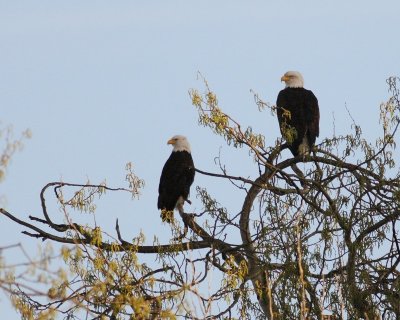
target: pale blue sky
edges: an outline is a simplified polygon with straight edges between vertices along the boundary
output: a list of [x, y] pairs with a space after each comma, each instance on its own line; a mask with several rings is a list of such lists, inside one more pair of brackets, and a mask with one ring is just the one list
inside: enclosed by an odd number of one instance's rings
[[[257, 171], [246, 151], [228, 147], [208, 130], [197, 125], [197, 115], [188, 96], [189, 88], [198, 88], [203, 92], [203, 83], [196, 78], [198, 70], [204, 75], [218, 96], [222, 109], [244, 125], [251, 125], [256, 131], [265, 134], [267, 144], [273, 144], [279, 133], [277, 122], [268, 111], [258, 113], [250, 89], [254, 90], [266, 101], [273, 103], [283, 86], [279, 79], [286, 70], [299, 70], [305, 78], [305, 86], [313, 91], [319, 99], [321, 114], [321, 134], [319, 140], [332, 134], [334, 113], [337, 133], [347, 133], [351, 122], [347, 114], [346, 105], [367, 136], [371, 138], [378, 136], [379, 104], [388, 98], [386, 78], [392, 75], [400, 76], [399, 1], [91, 1], [0, 1], [0, 103], [2, 124], [13, 124], [16, 133], [30, 127], [33, 137], [22, 152], [14, 157], [4, 182], [0, 184], [0, 193], [7, 196], [9, 210], [21, 217], [40, 212], [39, 191], [48, 182], [62, 179], [68, 182], [85, 183], [88, 177], [94, 183], [106, 179], [110, 186], [124, 186], [124, 166], [129, 160], [134, 163], [137, 174], [147, 182], [139, 201], [130, 201], [128, 195], [108, 195], [107, 200], [100, 203], [97, 221], [113, 234], [114, 219], [119, 218], [125, 238], [132, 238], [141, 228], [152, 241], [153, 234], [168, 236], [167, 227], [161, 224], [156, 207], [158, 181], [161, 169], [172, 149], [165, 142], [174, 134], [185, 134], [191, 143], [196, 167], [210, 171], [217, 171], [214, 161], [221, 147], [222, 157], [230, 173], [254, 177]], [[234, 192], [228, 183], [215, 184], [215, 180], [197, 175], [194, 185], [207, 187], [235, 214], [240, 208], [241, 193]], [[1, 222], [0, 246], [20, 242], [35, 251], [36, 243], [20, 234], [23, 229], [3, 218]], [[0, 295], [0, 314], [8, 319], [19, 319], [5, 298]], [[192, 191], [193, 209], [200, 209]]]

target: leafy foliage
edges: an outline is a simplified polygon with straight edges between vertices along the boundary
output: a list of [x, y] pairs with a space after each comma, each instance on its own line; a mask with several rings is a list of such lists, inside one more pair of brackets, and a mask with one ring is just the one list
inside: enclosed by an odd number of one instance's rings
[[[64, 261], [66, 270], [55, 273], [51, 281], [41, 281], [49, 289], [39, 302], [23, 286], [11, 283], [8, 290], [13, 291], [16, 307], [26, 319], [37, 318], [50, 319], [56, 312], [71, 320], [85, 314], [98, 319], [212, 319], [216, 318], [227, 319], [396, 319], [400, 317], [400, 254], [399, 231], [400, 173], [396, 165], [395, 150], [400, 108], [398, 78], [389, 78], [388, 82], [391, 98], [380, 106], [380, 122], [382, 133], [375, 142], [365, 141], [360, 126], [354, 123], [350, 134], [325, 138], [306, 159], [299, 157], [282, 160], [281, 153], [285, 147], [279, 139], [276, 145], [267, 147], [263, 136], [249, 128], [243, 129], [239, 123], [223, 111], [215, 94], [205, 81], [204, 94], [194, 89], [189, 92], [192, 102], [199, 114], [199, 123], [223, 138], [228, 145], [244, 148], [253, 154], [256, 166], [261, 168], [259, 176], [252, 179], [229, 175], [221, 165], [221, 173], [197, 172], [208, 176], [213, 183], [226, 179], [234, 182], [233, 187], [246, 189], [240, 212], [231, 212], [220, 204], [204, 187], [197, 187], [197, 196], [203, 207], [200, 212], [186, 213], [181, 210], [171, 225], [170, 243], [160, 244], [156, 238], [152, 245], [145, 245], [143, 233], [130, 241], [123, 240], [117, 221], [115, 237], [110, 235], [97, 226], [79, 225], [71, 220], [69, 210], [95, 213], [95, 199], [111, 192], [127, 192], [136, 198], [143, 183], [128, 165], [128, 188], [111, 188], [105, 183], [84, 185], [54, 182], [44, 186], [41, 195], [43, 217], [30, 217], [31, 222], [23, 221], [4, 209], [0, 209], [3, 215], [26, 227], [29, 236], [64, 244], [60, 254]], [[56, 223], [47, 210], [45, 192], [53, 188], [65, 219], [62, 223]], [[274, 114], [274, 108], [254, 95], [259, 110], [268, 109]], [[76, 189], [71, 198], [64, 197], [64, 189]], [[37, 223], [46, 225], [50, 231], [37, 227]], [[147, 256], [155, 257], [155, 261], [146, 263]], [[234, 244], [228, 239], [238, 239]]]

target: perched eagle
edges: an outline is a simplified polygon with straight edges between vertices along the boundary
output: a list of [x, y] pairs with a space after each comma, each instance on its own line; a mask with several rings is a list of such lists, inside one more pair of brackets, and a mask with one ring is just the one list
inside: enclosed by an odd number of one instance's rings
[[182, 206], [188, 198], [191, 184], [193, 183], [195, 174], [195, 169], [188, 140], [185, 136], [177, 135], [170, 139], [167, 143], [172, 145], [173, 147], [172, 153], [166, 162], [162, 170], [159, 186], [158, 209], [161, 209], [161, 217], [163, 221], [172, 222], [173, 218], [173, 210]]
[[277, 100], [277, 114], [281, 132], [283, 137], [286, 141], [290, 150], [294, 156], [304, 156], [310, 153], [311, 148], [315, 143], [316, 137], [319, 137], [319, 110], [318, 101], [312, 91], [303, 88], [304, 82], [302, 75], [298, 72], [294, 71], [288, 71], [281, 77], [281, 81], [285, 81], [286, 88], [280, 91]]

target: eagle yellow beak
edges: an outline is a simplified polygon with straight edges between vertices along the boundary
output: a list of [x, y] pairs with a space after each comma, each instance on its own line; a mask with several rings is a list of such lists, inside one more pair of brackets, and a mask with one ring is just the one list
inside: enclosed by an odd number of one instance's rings
[[281, 78], [281, 81], [285, 81], [285, 82], [289, 80], [289, 77], [285, 75], [284, 74]]
[[173, 139], [171, 139], [167, 141], [167, 145], [168, 144], [174, 145], [175, 144], [175, 140]]

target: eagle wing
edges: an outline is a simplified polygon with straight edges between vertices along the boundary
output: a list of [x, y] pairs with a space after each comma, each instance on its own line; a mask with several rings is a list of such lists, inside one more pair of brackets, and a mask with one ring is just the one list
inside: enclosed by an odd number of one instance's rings
[[189, 194], [191, 184], [193, 183], [195, 173], [194, 164], [190, 154], [185, 152], [173, 152], [170, 157], [164, 165], [160, 179], [158, 203], [158, 208], [161, 209], [173, 210], [180, 196], [181, 196], [186, 200]]
[[319, 128], [320, 114], [319, 110], [318, 101], [316, 97], [313, 93], [312, 91], [308, 91], [308, 95], [306, 103], [307, 112], [306, 114], [308, 126], [308, 132], [311, 146], [315, 143], [316, 137], [320, 136], [319, 135]]

